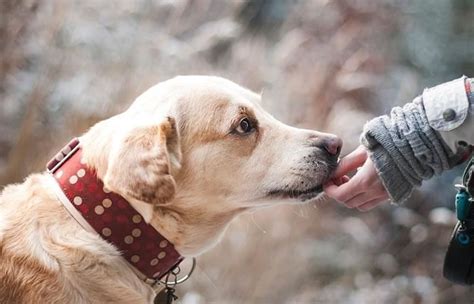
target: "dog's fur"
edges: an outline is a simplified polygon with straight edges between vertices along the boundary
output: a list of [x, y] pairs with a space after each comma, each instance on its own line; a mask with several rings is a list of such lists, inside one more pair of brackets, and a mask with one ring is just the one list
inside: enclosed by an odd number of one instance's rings
[[[216, 244], [231, 220], [245, 211], [283, 201], [295, 202], [316, 197], [319, 187], [330, 175], [336, 164], [336, 157], [327, 153], [324, 148], [325, 141], [335, 139], [331, 135], [290, 127], [278, 121], [260, 107], [258, 95], [222, 78], [199, 76], [181, 76], [156, 85], [140, 96], [127, 111], [97, 124], [81, 137], [84, 159], [87, 165], [95, 170], [107, 188], [122, 195], [163, 235], [170, 241], [184, 257], [197, 256]], [[51, 183], [55, 182], [47, 173], [31, 175], [21, 184], [7, 186], [0, 196], [0, 303], [151, 303], [154, 293], [151, 288], [137, 277], [113, 246], [94, 233], [87, 232], [71, 217], [55, 196]], [[243, 132], [240, 122], [244, 117], [255, 127], [248, 133]]]

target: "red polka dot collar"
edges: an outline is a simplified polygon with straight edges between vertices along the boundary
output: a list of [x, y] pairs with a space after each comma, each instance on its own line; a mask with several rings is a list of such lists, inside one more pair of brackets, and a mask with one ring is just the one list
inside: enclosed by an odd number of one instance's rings
[[81, 160], [82, 153], [79, 140], [76, 138], [63, 148], [47, 165], [47, 169], [54, 177], [58, 184], [61, 191], [57, 191], [58, 197], [66, 208], [82, 227], [89, 231], [97, 233], [104, 239], [115, 246], [122, 254], [139, 276], [148, 283], [152, 283], [161, 278], [181, 262], [183, 258], [176, 250], [172, 244], [150, 225], [145, 222], [137, 211], [121, 196], [106, 189], [101, 180], [97, 178], [95, 171], [88, 168]]

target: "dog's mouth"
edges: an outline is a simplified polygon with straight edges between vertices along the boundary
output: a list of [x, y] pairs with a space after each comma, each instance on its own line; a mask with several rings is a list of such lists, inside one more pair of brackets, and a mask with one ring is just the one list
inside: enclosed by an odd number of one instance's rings
[[339, 161], [335, 160], [333, 161], [327, 161], [325, 164], [325, 168], [317, 174], [313, 175], [300, 175], [299, 184], [297, 185], [305, 184], [309, 186], [309, 188], [303, 189], [293, 188], [286, 186], [279, 189], [273, 189], [267, 192], [267, 197], [274, 199], [289, 199], [298, 200], [304, 202], [315, 198], [323, 192], [323, 186], [330, 178], [337, 167]]
[[269, 196], [273, 198], [286, 199], [297, 199], [302, 201], [306, 201], [316, 197], [317, 196], [321, 193], [322, 193], [323, 189], [322, 185], [320, 184], [305, 190], [273, 190], [268, 193]]

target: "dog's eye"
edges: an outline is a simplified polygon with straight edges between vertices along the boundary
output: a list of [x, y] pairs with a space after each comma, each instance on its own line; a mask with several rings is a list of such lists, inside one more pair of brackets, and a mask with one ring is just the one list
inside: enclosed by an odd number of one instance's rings
[[248, 118], [243, 118], [239, 123], [238, 127], [236, 129], [237, 132], [243, 134], [249, 133], [253, 131], [254, 129], [254, 127], [251, 122]]

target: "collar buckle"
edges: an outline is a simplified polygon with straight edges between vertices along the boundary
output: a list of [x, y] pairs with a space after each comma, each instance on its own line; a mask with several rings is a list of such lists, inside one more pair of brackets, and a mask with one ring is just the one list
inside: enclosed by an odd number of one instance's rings
[[73, 138], [67, 145], [62, 148], [60, 152], [59, 152], [47, 163], [46, 170], [48, 173], [53, 174], [73, 155], [77, 152], [80, 147], [80, 142], [78, 138]]

